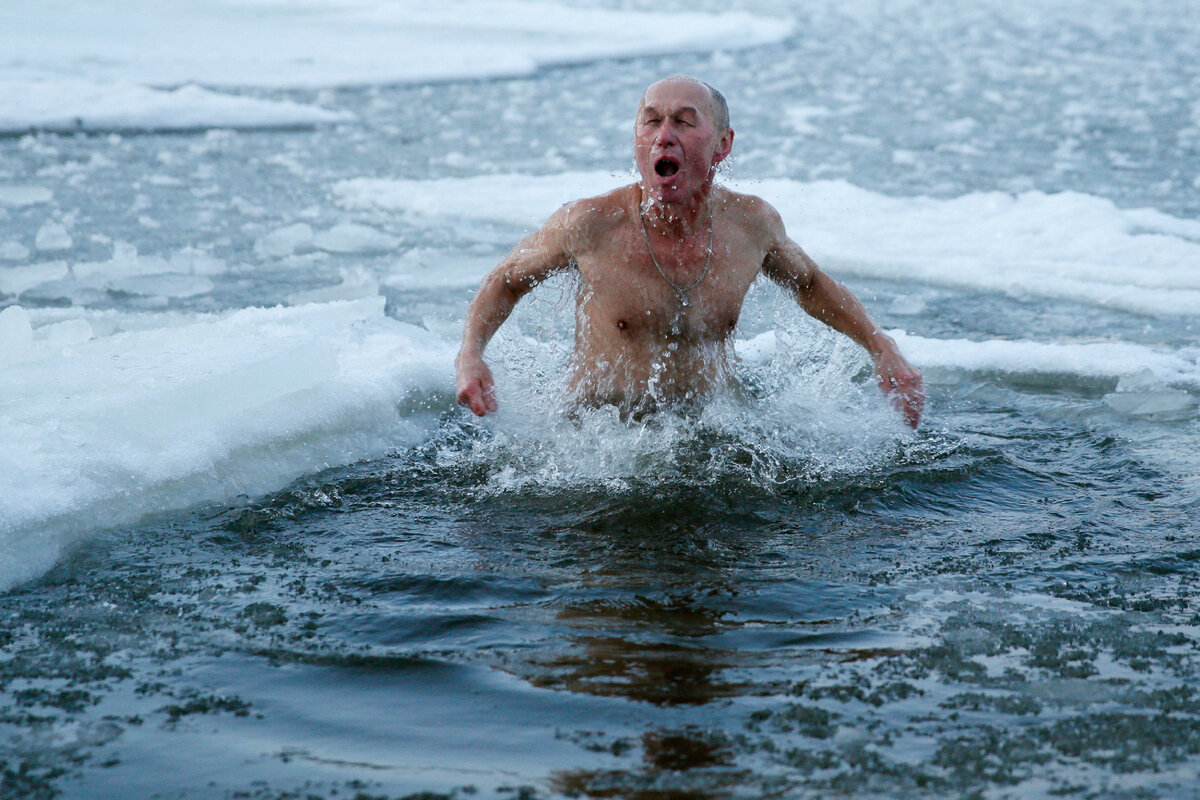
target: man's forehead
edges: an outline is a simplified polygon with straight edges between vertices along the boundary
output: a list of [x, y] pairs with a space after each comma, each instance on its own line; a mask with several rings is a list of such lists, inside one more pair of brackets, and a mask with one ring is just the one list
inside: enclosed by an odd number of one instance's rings
[[648, 87], [641, 100], [639, 108], [654, 108], [660, 110], [682, 110], [691, 109], [697, 111], [711, 112], [712, 100], [710, 90], [702, 83], [687, 79], [667, 79], [655, 83]]

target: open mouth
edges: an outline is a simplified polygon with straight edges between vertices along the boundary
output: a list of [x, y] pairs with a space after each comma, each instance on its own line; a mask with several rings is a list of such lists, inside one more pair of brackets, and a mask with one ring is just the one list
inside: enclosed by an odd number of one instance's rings
[[657, 175], [664, 177], [670, 177], [676, 174], [679, 170], [679, 166], [677, 162], [668, 157], [664, 157], [657, 160], [654, 165], [654, 169]]

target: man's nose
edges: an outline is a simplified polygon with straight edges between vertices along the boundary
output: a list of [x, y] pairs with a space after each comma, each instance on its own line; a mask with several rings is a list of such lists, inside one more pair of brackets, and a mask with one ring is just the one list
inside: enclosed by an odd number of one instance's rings
[[665, 122], [659, 127], [654, 141], [661, 146], [674, 143], [677, 141], [673, 125], [669, 122]]

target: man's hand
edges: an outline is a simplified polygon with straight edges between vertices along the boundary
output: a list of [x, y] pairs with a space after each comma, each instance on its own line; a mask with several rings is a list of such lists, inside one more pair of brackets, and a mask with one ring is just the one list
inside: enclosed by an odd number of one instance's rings
[[494, 381], [490, 370], [481, 358], [464, 359], [460, 356], [457, 365], [457, 402], [468, 407], [472, 412], [481, 417], [490, 412], [495, 412], [498, 408], [494, 390]]
[[875, 360], [875, 370], [878, 385], [883, 392], [891, 397], [894, 406], [901, 412], [906, 423], [913, 429], [917, 428], [923, 409], [926, 395], [921, 374], [905, 359], [894, 346], [883, 351]]

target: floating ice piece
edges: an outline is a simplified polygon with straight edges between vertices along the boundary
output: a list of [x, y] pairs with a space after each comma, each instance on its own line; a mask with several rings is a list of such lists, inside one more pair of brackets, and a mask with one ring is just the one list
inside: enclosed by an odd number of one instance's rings
[[[196, 248], [186, 247], [168, 257], [140, 255], [135, 246], [127, 242], [118, 241], [113, 244], [113, 255], [109, 260], [98, 262], [76, 262], [70, 270], [76, 279], [96, 285], [119, 289], [118, 284], [123, 280], [138, 277], [174, 274], [185, 276], [208, 277], [224, 273], [228, 268], [224, 261]], [[194, 281], [192, 285], [199, 286], [202, 282]]]
[[1122, 415], [1147, 419], [1153, 421], [1182, 421], [1192, 418], [1195, 414], [1198, 400], [1185, 390], [1160, 389], [1151, 391], [1121, 391], [1108, 394], [1103, 398], [1106, 405], [1114, 411]]
[[172, 272], [203, 276], [212, 276], [225, 273], [228, 267], [225, 261], [196, 248], [186, 247], [171, 256], [167, 262]]
[[383, 282], [387, 286], [403, 290], [412, 289], [421, 290], [471, 288], [477, 287], [482, 279], [496, 264], [496, 257], [479, 257], [465, 256], [461, 251], [415, 248], [406, 252], [393, 263], [391, 272]]
[[317, 249], [340, 254], [378, 254], [393, 251], [400, 243], [399, 239], [371, 227], [355, 223], [340, 223], [327, 231], [313, 236], [313, 244]]
[[283, 258], [311, 248], [314, 235], [311, 226], [306, 223], [296, 223], [270, 232], [255, 243], [255, 250], [259, 255], [277, 258]]
[[133, 295], [172, 298], [184, 298], [197, 296], [211, 292], [214, 287], [213, 283], [208, 277], [166, 273], [161, 274], [140, 275], [109, 281], [108, 288], [113, 291]]
[[1181, 421], [1193, 417], [1198, 401], [1187, 391], [1169, 388], [1149, 369], [1143, 369], [1138, 372], [1120, 377], [1115, 392], [1108, 394], [1103, 398], [1106, 405], [1119, 414], [1156, 421]]
[[37, 232], [35, 240], [35, 247], [40, 251], [59, 251], [68, 250], [73, 247], [74, 242], [66, 228], [60, 223], [56, 221], [46, 221]]
[[18, 296], [32, 288], [48, 282], [61, 280], [69, 275], [69, 266], [63, 261], [54, 261], [24, 266], [6, 267], [0, 270], [0, 294]]
[[73, 78], [21, 77], [8, 79], [0, 75], [0, 132], [18, 132], [30, 130], [70, 131], [139, 130], [169, 131], [213, 128], [255, 129], [306, 126], [354, 120], [353, 114], [285, 101], [260, 99], [223, 94], [191, 85], [168, 91], [122, 82], [102, 82]]
[[292, 294], [288, 296], [288, 305], [301, 305], [307, 303], [322, 303], [343, 300], [354, 300], [371, 297], [379, 294], [379, 282], [368, 270], [360, 268], [349, 270], [341, 269], [341, 282], [337, 285]]
[[98, 262], [76, 262], [72, 267], [72, 273], [77, 279], [84, 280], [93, 278], [102, 279], [118, 279], [135, 276], [168, 272], [167, 261], [157, 257], [140, 256], [136, 247], [128, 242], [118, 241], [113, 244], [113, 255], [108, 261]]
[[1137, 372], [1121, 376], [1116, 387], [1116, 393], [1134, 393], [1158, 390], [1163, 388], [1161, 381], [1157, 378], [1152, 370], [1145, 368]]
[[926, 309], [927, 303], [924, 297], [913, 294], [909, 294], [896, 297], [888, 304], [887, 309], [889, 313], [900, 316], [915, 316], [923, 313]]
[[91, 282], [80, 282], [67, 276], [61, 279], [42, 281], [20, 293], [21, 300], [32, 305], [51, 304], [65, 304], [81, 306], [101, 302], [107, 298], [102, 287]]
[[53, 193], [47, 188], [34, 185], [0, 185], [0, 207], [24, 207], [48, 202], [53, 199]]
[[17, 241], [10, 240], [0, 243], [0, 260], [15, 261], [25, 260], [29, 255], [29, 249]]

